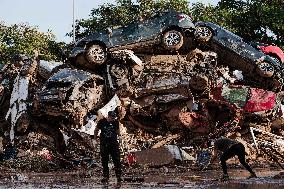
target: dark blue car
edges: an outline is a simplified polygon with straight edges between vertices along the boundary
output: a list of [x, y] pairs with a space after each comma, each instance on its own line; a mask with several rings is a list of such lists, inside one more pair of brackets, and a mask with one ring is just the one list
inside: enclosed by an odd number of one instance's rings
[[[223, 64], [228, 66], [233, 69], [241, 70], [246, 79], [251, 79], [260, 82], [267, 82], [267, 89], [275, 90], [275, 88], [279, 89], [283, 86], [283, 81], [284, 73], [280, 64], [276, 61], [259, 50], [255, 48], [248, 42], [239, 36], [229, 31], [214, 23], [200, 21], [195, 23], [196, 29], [194, 35], [197, 42], [202, 45], [203, 44], [208, 45], [217, 53], [219, 57], [219, 61]], [[265, 86], [265, 83], [261, 84]]]
[[193, 33], [195, 27], [191, 19], [188, 15], [172, 11], [170, 12], [160, 13], [146, 20], [141, 20], [122, 27], [96, 32], [77, 41], [74, 48], [71, 53], [71, 59], [78, 62], [80, 64], [85, 64], [84, 66], [92, 69], [95, 65], [103, 64], [106, 60], [107, 56], [107, 52], [122, 49], [126, 49], [135, 50], [137, 48], [146, 48], [152, 45], [156, 44], [160, 45], [166, 49], [175, 51], [183, 46], [185, 37]]

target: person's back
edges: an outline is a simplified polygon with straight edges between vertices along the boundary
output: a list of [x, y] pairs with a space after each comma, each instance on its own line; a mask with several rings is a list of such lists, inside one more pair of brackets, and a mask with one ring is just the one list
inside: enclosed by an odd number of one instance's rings
[[220, 158], [222, 168], [223, 172], [223, 177], [221, 178], [225, 180], [229, 179], [228, 173], [227, 172], [227, 168], [226, 161], [231, 158], [237, 155], [240, 162], [251, 174], [249, 178], [253, 178], [257, 176], [256, 175], [251, 168], [246, 162], [245, 157], [246, 154], [244, 145], [241, 143], [235, 140], [230, 139], [225, 137], [221, 137], [214, 142], [214, 153], [212, 158], [212, 162], [217, 158], [217, 154], [218, 152], [222, 152]]
[[222, 137], [218, 139], [214, 142], [214, 146], [218, 151], [222, 151], [223, 152], [227, 150], [232, 146], [239, 143], [238, 141], [230, 139], [225, 137]]

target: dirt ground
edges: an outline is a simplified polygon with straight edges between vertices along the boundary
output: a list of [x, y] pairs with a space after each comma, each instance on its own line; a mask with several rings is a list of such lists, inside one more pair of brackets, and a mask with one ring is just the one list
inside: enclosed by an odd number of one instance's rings
[[149, 188], [182, 188], [223, 189], [279, 189], [284, 188], [284, 178], [277, 179], [274, 176], [279, 174], [282, 170], [275, 167], [259, 168], [254, 168], [259, 178], [249, 179], [245, 178], [250, 174], [242, 168], [230, 168], [229, 170], [230, 180], [223, 182], [218, 179], [222, 173], [219, 168], [215, 168], [208, 170], [200, 171], [188, 169], [190, 167], [177, 166], [175, 167], [168, 167], [140, 169], [126, 169], [124, 172], [124, 181], [121, 186], [117, 186], [114, 174], [110, 179], [108, 186], [100, 184], [100, 173], [98, 173], [96, 168], [83, 171], [64, 172], [44, 173], [18, 173], [10, 171], [1, 170], [0, 183], [0, 188], [21, 188], [25, 189], [36, 188], [111, 188], [130, 188], [128, 189], [140, 188], [144, 189]]

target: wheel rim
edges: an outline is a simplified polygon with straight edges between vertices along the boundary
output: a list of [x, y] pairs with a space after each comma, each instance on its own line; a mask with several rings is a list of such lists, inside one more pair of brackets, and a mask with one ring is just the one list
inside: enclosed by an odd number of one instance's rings
[[93, 47], [89, 50], [90, 57], [91, 56], [95, 59], [93, 60], [100, 61], [101, 61], [105, 59], [105, 54], [104, 50], [100, 47], [95, 46]]
[[169, 32], [165, 37], [165, 44], [168, 46], [173, 46], [179, 44], [181, 41], [181, 37], [177, 32], [171, 31], [173, 32]]
[[211, 31], [206, 27], [198, 27], [196, 30], [196, 34], [198, 37], [205, 38], [210, 38], [211, 36]]
[[263, 72], [265, 73], [269, 72], [273, 72], [274, 70], [274, 68], [268, 63], [263, 63], [259, 65], [259, 69]]

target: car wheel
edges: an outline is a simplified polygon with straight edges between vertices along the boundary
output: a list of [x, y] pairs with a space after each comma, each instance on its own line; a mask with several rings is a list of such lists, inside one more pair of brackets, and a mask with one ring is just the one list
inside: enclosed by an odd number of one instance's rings
[[266, 62], [262, 62], [258, 64], [257, 69], [258, 74], [263, 77], [272, 77], [274, 73], [274, 68], [270, 63]]
[[174, 30], [170, 30], [170, 31], [165, 32], [163, 36], [163, 45], [166, 49], [171, 50], [177, 50], [182, 47], [184, 39], [182, 38], [184, 38], [182, 33], [178, 31]]
[[195, 31], [194, 34], [195, 39], [200, 42], [206, 42], [210, 41], [213, 35], [213, 34], [210, 28], [203, 26], [198, 26]]
[[106, 52], [105, 48], [100, 45], [91, 45], [87, 48], [86, 53], [86, 58], [90, 63], [100, 65], [104, 63], [106, 59]]

